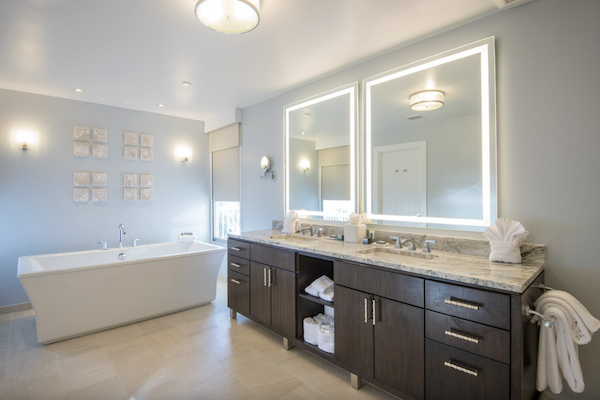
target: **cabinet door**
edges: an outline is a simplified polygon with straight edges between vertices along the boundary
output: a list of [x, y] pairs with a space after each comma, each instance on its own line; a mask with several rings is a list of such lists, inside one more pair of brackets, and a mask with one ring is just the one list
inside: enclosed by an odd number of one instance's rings
[[261, 321], [270, 327], [271, 323], [271, 291], [266, 282], [268, 266], [255, 262], [251, 262], [250, 275], [251, 290], [250, 291], [250, 310], [251, 316]]
[[415, 399], [424, 399], [424, 310], [413, 306], [387, 299], [374, 298], [374, 316], [374, 378]]
[[228, 273], [228, 306], [244, 315], [248, 316], [250, 311], [250, 281], [248, 277], [242, 274], [229, 270]]
[[293, 338], [295, 331], [295, 298], [295, 278], [297, 274], [280, 269], [270, 268], [271, 302], [271, 318], [272, 328], [289, 338]]
[[371, 295], [341, 286], [335, 285], [335, 359], [347, 366], [353, 372], [369, 377], [373, 377], [373, 327], [370, 307], [372, 299]]

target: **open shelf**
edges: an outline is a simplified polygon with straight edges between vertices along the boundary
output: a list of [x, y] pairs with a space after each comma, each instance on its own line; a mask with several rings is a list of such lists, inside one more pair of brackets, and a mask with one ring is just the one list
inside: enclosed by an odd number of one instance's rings
[[321, 305], [328, 306], [334, 308], [334, 302], [332, 302], [326, 301], [322, 299], [308, 294], [304, 292], [305, 293], [300, 292], [302, 293], [299, 293], [299, 297], [313, 302]]
[[319, 349], [317, 345], [313, 345], [306, 342], [301, 338], [299, 339], [295, 339], [297, 340], [293, 343], [299, 347], [309, 351], [315, 354], [329, 358], [334, 359], [334, 354], [325, 352]]

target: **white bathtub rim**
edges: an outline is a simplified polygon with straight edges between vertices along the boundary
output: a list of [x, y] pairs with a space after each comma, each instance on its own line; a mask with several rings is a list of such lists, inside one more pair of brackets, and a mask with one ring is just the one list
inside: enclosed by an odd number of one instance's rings
[[[92, 265], [84, 267], [69, 268], [65, 268], [48, 271], [39, 271], [23, 273], [18, 269], [17, 274], [17, 279], [29, 279], [37, 277], [58, 274], [73, 273], [81, 271], [108, 268], [112, 268], [143, 263], [147, 263], [155, 261], [161, 261], [165, 259], [183, 258], [196, 256], [202, 254], [207, 254], [225, 252], [226, 248], [211, 243], [201, 242], [197, 242], [210, 245], [212, 248], [188, 252], [167, 254], [150, 258], [146, 258], [133, 260], [117, 260], [113, 263], [105, 264]], [[85, 253], [90, 253], [92, 254], [104, 252], [106, 250], [85, 250], [76, 252], [51, 253], [47, 254], [19, 257], [19, 259], [33, 258], [49, 256], [57, 257]], [[178, 244], [178, 242], [163, 242], [165, 243], [150, 244], [133, 247], [125, 247], [121, 249], [109, 249], [109, 251], [121, 250], [124, 251], [138, 247], [150, 247], [159, 245]]]

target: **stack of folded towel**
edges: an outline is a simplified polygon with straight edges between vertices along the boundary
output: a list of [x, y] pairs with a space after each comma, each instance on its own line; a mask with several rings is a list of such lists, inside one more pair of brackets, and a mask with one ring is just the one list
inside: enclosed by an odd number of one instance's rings
[[526, 239], [529, 234], [519, 222], [508, 219], [497, 219], [494, 224], [486, 229], [482, 235], [490, 241], [491, 253], [489, 257], [490, 261], [520, 264], [522, 259], [520, 249], [521, 243]]
[[318, 297], [326, 301], [333, 301], [334, 295], [334, 282], [328, 276], [324, 275], [314, 281], [308, 286], [305, 288], [305, 292], [313, 296]]
[[330, 316], [321, 313], [313, 317], [307, 317], [303, 319], [304, 339], [305, 342], [313, 345], [317, 345], [323, 351], [330, 353], [334, 353], [334, 319]]
[[284, 219], [282, 233], [287, 234], [297, 233], [301, 223], [299, 218], [299, 214], [293, 210], [291, 210], [285, 214]]
[[[584, 306], [570, 294], [563, 291], [553, 290], [545, 293], [536, 301], [535, 306], [536, 310], [543, 315], [545, 319], [552, 322], [552, 327], [541, 327], [538, 354], [538, 363], [536, 385], [537, 391], [544, 391], [548, 386], [552, 392], [558, 394], [563, 390], [562, 377], [564, 377], [573, 392], [580, 393], [584, 390], [583, 376], [578, 356], [578, 346], [589, 343], [594, 332], [600, 329], [600, 321], [592, 316]], [[531, 321], [540, 323], [541, 318], [535, 315]]]

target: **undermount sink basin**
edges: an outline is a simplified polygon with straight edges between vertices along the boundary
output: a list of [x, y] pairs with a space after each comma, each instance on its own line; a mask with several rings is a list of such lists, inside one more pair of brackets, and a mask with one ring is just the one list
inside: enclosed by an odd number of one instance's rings
[[429, 253], [425, 253], [418, 251], [410, 251], [402, 249], [398, 249], [391, 247], [372, 247], [367, 249], [357, 251], [357, 253], [362, 254], [371, 254], [384, 255], [392, 258], [396, 256], [405, 256], [418, 258], [425, 259], [433, 259], [437, 257], [435, 254]]
[[323, 237], [311, 236], [310, 236], [295, 234], [282, 234], [278, 235], [274, 235], [269, 238], [274, 239], [289, 241], [297, 241], [308, 242], [313, 241], [311, 242], [317, 241]]

